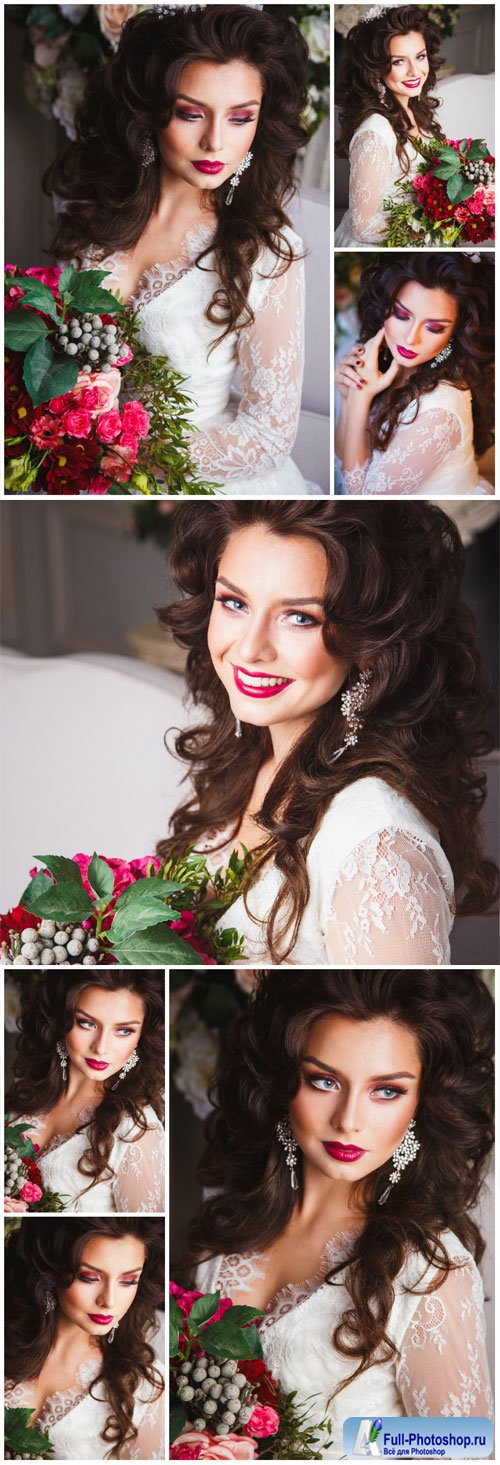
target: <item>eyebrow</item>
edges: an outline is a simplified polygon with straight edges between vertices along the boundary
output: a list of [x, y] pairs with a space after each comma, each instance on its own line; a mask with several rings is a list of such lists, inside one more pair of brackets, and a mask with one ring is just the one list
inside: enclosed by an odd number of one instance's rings
[[[400, 1072], [391, 1074], [372, 1076], [367, 1082], [382, 1082], [391, 1079], [416, 1079], [417, 1076], [408, 1072]], [[322, 1061], [317, 1059], [311, 1055], [305, 1055], [302, 1061], [314, 1063], [320, 1068], [324, 1069], [335, 1076], [338, 1074], [343, 1077], [338, 1069], [334, 1069]]]
[[[117, 1022], [112, 1025], [117, 1026], [138, 1026], [141, 1020], [128, 1019], [122, 1022]], [[96, 1017], [88, 1013], [83, 1009], [77, 1007], [75, 1010], [75, 1015], [78, 1014], [84, 1016], [92, 1021], [96, 1022], [100, 1021]]]
[[[438, 324], [455, 324], [447, 318], [441, 318], [429, 317], [425, 320]], [[394, 303], [398, 305], [401, 309], [405, 311], [410, 315], [413, 313], [400, 301], [397, 297]]]
[[[177, 94], [177, 100], [183, 100], [203, 108], [207, 105], [206, 104], [185, 94]], [[233, 104], [227, 110], [232, 110], [259, 105], [261, 104], [256, 99], [243, 104]]]
[[[288, 605], [293, 606], [298, 605], [315, 604], [321, 607], [324, 605], [324, 600], [320, 598], [312, 596], [306, 597], [296, 597], [289, 599], [284, 599], [279, 602], [282, 605]], [[242, 598], [248, 598], [247, 594], [222, 576], [217, 576], [217, 582], [222, 584]]]
[[[87, 1263], [82, 1262], [80, 1265], [90, 1271], [101, 1275], [105, 1274], [102, 1269]], [[130, 1269], [119, 1275], [123, 1277], [135, 1275], [139, 1272], [139, 1276], [143, 1269], [142, 1267], [135, 1269]]]

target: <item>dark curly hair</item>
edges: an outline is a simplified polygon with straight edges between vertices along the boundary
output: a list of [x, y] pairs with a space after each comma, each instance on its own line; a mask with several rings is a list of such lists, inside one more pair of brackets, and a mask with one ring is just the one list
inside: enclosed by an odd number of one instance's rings
[[158, 1398], [164, 1390], [162, 1375], [155, 1366], [155, 1351], [150, 1340], [154, 1335], [156, 1309], [162, 1305], [164, 1296], [164, 1242], [162, 1221], [141, 1219], [97, 1218], [93, 1219], [53, 1218], [48, 1222], [32, 1216], [10, 1235], [5, 1254], [5, 1366], [7, 1378], [14, 1383], [38, 1377], [56, 1340], [57, 1310], [46, 1311], [46, 1295], [71, 1285], [77, 1275], [86, 1243], [99, 1236], [114, 1239], [133, 1236], [144, 1244], [146, 1256], [136, 1295], [128, 1312], [123, 1316], [111, 1346], [102, 1347], [102, 1369], [90, 1389], [91, 1397], [98, 1382], [103, 1381], [110, 1408], [101, 1438], [112, 1447], [104, 1458], [119, 1458], [124, 1444], [132, 1445], [139, 1432], [133, 1422], [134, 1397], [140, 1385], [147, 1381], [152, 1390], [152, 1398]]
[[[390, 259], [380, 259], [367, 265], [361, 274], [361, 289], [358, 304], [361, 340], [366, 341], [376, 334], [391, 313], [401, 288], [409, 281], [414, 281], [428, 289], [441, 289], [453, 297], [458, 307], [458, 318], [452, 339], [452, 351], [449, 357], [437, 366], [429, 360], [415, 369], [402, 385], [397, 382], [375, 397], [370, 416], [370, 437], [372, 448], [386, 449], [394, 436], [403, 414], [411, 403], [419, 404], [421, 397], [433, 392], [443, 380], [471, 393], [475, 451], [480, 456], [493, 441], [494, 405], [494, 263], [485, 255], [474, 261], [464, 253], [392, 252]], [[385, 345], [380, 354], [381, 365], [393, 358]]]
[[[406, 148], [414, 118], [421, 132], [445, 141], [445, 135], [434, 116], [441, 102], [430, 94], [436, 83], [436, 72], [444, 60], [440, 53], [440, 39], [438, 29], [425, 11], [414, 5], [389, 7], [382, 15], [354, 26], [346, 38], [347, 49], [337, 90], [341, 131], [336, 151], [341, 158], [349, 156], [349, 144], [356, 130], [365, 119], [376, 113], [388, 119], [396, 136], [396, 151], [403, 175], [410, 169]], [[379, 97], [378, 86], [390, 70], [390, 41], [395, 36], [404, 36], [413, 31], [422, 34], [425, 41], [430, 71], [418, 97], [412, 97], [411, 104], [412, 117], [408, 115], [393, 92], [385, 87], [383, 97]]]
[[104, 259], [110, 251], [135, 246], [159, 204], [159, 165], [144, 168], [141, 155], [145, 139], [170, 121], [182, 70], [190, 61], [208, 61], [220, 65], [239, 59], [258, 69], [264, 92], [252, 153], [252, 165], [242, 175], [230, 209], [226, 208], [227, 184], [211, 192], [208, 206], [216, 212], [216, 241], [199, 253], [197, 264], [213, 249], [220, 282], [207, 309], [208, 320], [222, 326], [221, 336], [254, 320], [248, 298], [254, 264], [263, 246], [269, 248], [286, 271], [295, 256], [284, 229], [290, 223], [284, 208], [294, 192], [294, 163], [297, 152], [309, 139], [301, 118], [307, 101], [306, 80], [308, 49], [298, 26], [285, 15], [272, 15], [244, 5], [208, 5], [204, 7], [180, 7], [175, 15], [162, 15], [153, 7], [143, 11], [125, 23], [116, 55], [92, 77], [77, 116], [77, 138], [45, 173], [44, 188], [64, 201], [53, 247], [59, 258], [80, 258], [89, 246], [97, 247]]
[[[224, 1253], [261, 1251], [284, 1232], [296, 1202], [282, 1148], [276, 1137], [276, 1124], [300, 1087], [300, 1063], [312, 1025], [321, 1019], [338, 1015], [363, 1023], [382, 1017], [412, 1030], [423, 1062], [416, 1121], [420, 1150], [381, 1209], [378, 1202], [388, 1183], [392, 1159], [353, 1186], [352, 1204], [366, 1214], [366, 1225], [352, 1246], [346, 1280], [351, 1302], [333, 1335], [333, 1347], [358, 1365], [346, 1383], [364, 1371], [382, 1346], [388, 1360], [397, 1352], [385, 1329], [394, 1297], [393, 1284], [412, 1249], [440, 1268], [439, 1286], [452, 1267], [440, 1234], [450, 1228], [479, 1262], [485, 1246], [471, 1211], [477, 1204], [493, 1139], [494, 1067], [494, 1003], [487, 986], [478, 972], [454, 971], [272, 971], [260, 976], [255, 998], [225, 1032], [211, 1096], [216, 1106], [206, 1125], [208, 1144], [199, 1168], [200, 1181], [216, 1191], [204, 1202], [189, 1231], [189, 1261], [192, 1268], [200, 1259]], [[327, 1276], [331, 1284], [346, 1264], [342, 1260]], [[303, 1185], [298, 1164], [299, 1203]]]
[[112, 1091], [116, 1075], [103, 1082], [104, 1097], [87, 1124], [89, 1143], [77, 1166], [82, 1175], [92, 1177], [88, 1190], [99, 1180], [112, 1178], [113, 1172], [108, 1163], [116, 1131], [128, 1115], [142, 1135], [149, 1128], [144, 1109], [150, 1105], [162, 1121], [164, 1116], [164, 976], [159, 971], [88, 970], [72, 974], [51, 972], [39, 978], [24, 999], [18, 1019], [19, 1033], [13, 1080], [5, 1098], [9, 1111], [16, 1114], [38, 1114], [52, 1110], [65, 1092], [65, 1082], [55, 1046], [73, 1026], [75, 1012], [82, 990], [91, 986], [111, 992], [128, 990], [137, 994], [144, 1006], [144, 1024], [137, 1044], [139, 1061]]
[[188, 651], [187, 682], [194, 701], [210, 714], [199, 726], [180, 732], [175, 743], [177, 754], [188, 762], [194, 791], [172, 818], [171, 835], [157, 846], [161, 856], [197, 843], [209, 831], [230, 831], [236, 837], [259, 770], [272, 753], [269, 730], [247, 724], [239, 744], [234, 737], [234, 720], [226, 692], [215, 671], [206, 644], [219, 561], [232, 532], [258, 523], [277, 536], [299, 535], [314, 540], [324, 548], [328, 570], [323, 637], [330, 654], [349, 660], [354, 680], [363, 665], [373, 668], [361, 739], [334, 763], [331, 755], [345, 740], [339, 693], [319, 709], [278, 770], [255, 820], [264, 836], [253, 860], [273, 859], [284, 879], [268, 917], [267, 940], [273, 963], [284, 959], [293, 948], [309, 894], [306, 858], [314, 836], [335, 794], [360, 777], [377, 776], [409, 799], [437, 829], [454, 874], [460, 914], [488, 909], [496, 888], [495, 866], [483, 857], [477, 818], [485, 797], [485, 777], [475, 761], [492, 746], [484, 721], [492, 697], [476, 644], [473, 617], [459, 596], [465, 558], [458, 530], [442, 510], [432, 504], [265, 501], [213, 502], [177, 509], [170, 568], [183, 597], [157, 614]]

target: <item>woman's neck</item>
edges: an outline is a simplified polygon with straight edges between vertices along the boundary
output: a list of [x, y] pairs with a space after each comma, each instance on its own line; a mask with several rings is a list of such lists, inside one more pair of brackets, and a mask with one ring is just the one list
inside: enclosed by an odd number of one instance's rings
[[302, 1199], [299, 1205], [301, 1221], [305, 1224], [313, 1226], [318, 1220], [328, 1218], [332, 1235], [343, 1227], [362, 1223], [366, 1213], [359, 1201], [354, 1204], [352, 1183], [348, 1180], [333, 1180], [303, 1158], [303, 1190]]
[[69, 1104], [78, 1104], [82, 1107], [88, 1104], [95, 1106], [101, 1102], [105, 1092], [102, 1083], [98, 1083], [82, 1073], [70, 1062], [69, 1067], [68, 1080], [64, 1098]]
[[214, 215], [214, 210], [210, 206], [210, 200], [205, 190], [197, 190], [185, 180], [172, 173], [165, 164], [161, 162], [160, 171], [159, 200], [155, 213], [156, 221], [165, 227], [185, 223], [187, 228]]
[[56, 1318], [56, 1330], [54, 1342], [51, 1349], [52, 1357], [59, 1355], [67, 1362], [74, 1361], [75, 1365], [91, 1356], [95, 1356], [97, 1350], [101, 1348], [98, 1340], [88, 1333], [75, 1322], [68, 1318], [60, 1308], [58, 1308]]

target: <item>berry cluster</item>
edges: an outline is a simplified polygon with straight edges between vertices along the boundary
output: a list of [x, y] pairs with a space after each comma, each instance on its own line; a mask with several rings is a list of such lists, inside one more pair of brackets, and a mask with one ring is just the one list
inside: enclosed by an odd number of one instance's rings
[[250, 1421], [256, 1402], [251, 1386], [243, 1373], [238, 1371], [238, 1364], [233, 1360], [222, 1360], [218, 1363], [205, 1356], [182, 1363], [176, 1382], [177, 1393], [181, 1402], [185, 1405], [190, 1422], [197, 1431], [209, 1427], [218, 1436], [223, 1436], [231, 1431], [235, 1425], [239, 1428]]
[[462, 170], [467, 179], [476, 184], [486, 187], [493, 183], [495, 174], [494, 164], [486, 160], [468, 160], [464, 165]]
[[59, 323], [55, 344], [56, 350], [76, 359], [79, 369], [86, 374], [98, 371], [106, 372], [118, 363], [122, 344], [116, 324], [104, 324], [99, 315], [86, 314], [69, 316], [66, 323]]
[[23, 1185], [28, 1178], [28, 1173], [21, 1158], [11, 1146], [6, 1146], [5, 1153], [5, 1165], [4, 1188], [5, 1195], [13, 1197], [18, 1196]]
[[78, 926], [63, 925], [47, 919], [41, 921], [39, 927], [27, 927], [18, 935], [12, 938], [13, 960], [6, 960], [6, 966], [23, 967], [78, 964], [83, 965], [97, 965], [100, 943], [91, 933]]

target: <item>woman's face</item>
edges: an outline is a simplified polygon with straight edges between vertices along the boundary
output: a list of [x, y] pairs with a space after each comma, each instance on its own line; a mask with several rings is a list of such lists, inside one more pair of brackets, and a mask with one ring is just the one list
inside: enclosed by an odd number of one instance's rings
[[101, 1083], [118, 1072], [136, 1047], [142, 1030], [145, 1014], [144, 1003], [138, 994], [125, 988], [114, 991], [109, 991], [90, 985], [81, 991], [74, 1014], [73, 1024], [65, 1039], [70, 1064], [88, 1079]]
[[289, 1106], [291, 1126], [304, 1157], [311, 1167], [334, 1180], [356, 1181], [378, 1169], [393, 1155], [416, 1111], [422, 1066], [415, 1037], [411, 1029], [386, 1018], [357, 1021], [340, 1015], [318, 1019], [309, 1032], [301, 1065], [301, 1085]]
[[389, 43], [390, 68], [383, 78], [384, 84], [406, 107], [413, 97], [420, 96], [429, 72], [429, 64], [424, 37], [419, 33], [411, 31], [407, 35], [392, 37]]
[[457, 301], [446, 291], [438, 287], [428, 288], [415, 281], [406, 281], [399, 289], [391, 311], [384, 322], [385, 338], [393, 357], [402, 367], [412, 370], [433, 359], [451, 341], [458, 319]]
[[214, 668], [227, 691], [232, 711], [243, 722], [266, 728], [285, 723], [288, 729], [299, 732], [342, 686], [348, 670], [348, 663], [331, 655], [323, 642], [324, 604], [328, 564], [323, 548], [315, 541], [299, 535], [283, 537], [273, 534], [262, 524], [241, 528], [232, 534], [220, 560], [215, 598], [208, 630], [208, 645]]
[[86, 1333], [95, 1337], [104, 1337], [114, 1326], [118, 1325], [133, 1303], [146, 1257], [145, 1247], [141, 1240], [132, 1235], [115, 1238], [97, 1235], [85, 1244], [77, 1274], [70, 1286], [58, 1290], [57, 1297], [60, 1308], [66, 1319], [75, 1324]]
[[180, 76], [178, 93], [170, 122], [158, 132], [158, 147], [165, 167], [177, 178], [183, 179], [198, 190], [214, 190], [229, 179], [251, 146], [256, 133], [263, 90], [259, 72], [245, 61], [233, 61], [223, 64], [206, 61], [195, 61], [183, 68]]

